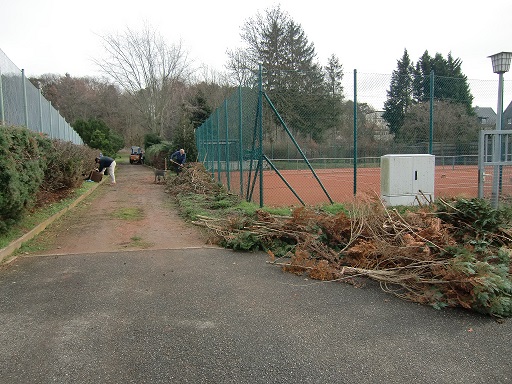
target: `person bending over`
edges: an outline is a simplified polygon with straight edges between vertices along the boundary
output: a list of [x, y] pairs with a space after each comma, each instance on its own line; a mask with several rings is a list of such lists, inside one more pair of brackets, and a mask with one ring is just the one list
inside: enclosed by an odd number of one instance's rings
[[98, 171], [101, 172], [105, 169], [108, 169], [108, 173], [110, 177], [112, 185], [116, 184], [115, 175], [115, 170], [116, 164], [115, 160], [109, 157], [106, 156], [96, 157], [95, 161], [98, 165]]

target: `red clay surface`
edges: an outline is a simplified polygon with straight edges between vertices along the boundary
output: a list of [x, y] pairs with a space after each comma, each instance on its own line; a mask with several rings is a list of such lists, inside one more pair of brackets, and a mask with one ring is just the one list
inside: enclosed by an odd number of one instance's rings
[[[469, 198], [478, 197], [478, 166], [435, 166], [434, 197], [464, 197]], [[352, 168], [344, 169], [326, 169], [316, 170], [317, 175], [329, 195], [334, 202], [348, 202], [354, 200], [354, 177]], [[295, 191], [307, 205], [313, 205], [325, 203], [329, 203], [328, 197], [310, 170], [287, 170], [280, 172]], [[274, 171], [264, 171], [264, 204], [270, 206], [293, 206], [300, 205], [300, 202]], [[380, 168], [358, 168], [357, 173], [357, 195], [380, 196]], [[493, 175], [492, 167], [485, 171], [484, 194], [489, 196]], [[510, 192], [512, 188], [512, 177], [508, 174], [503, 174], [503, 190]], [[259, 187], [255, 187], [253, 194], [253, 200], [259, 203]], [[236, 174], [232, 174], [231, 181], [236, 180]], [[230, 189], [235, 192], [235, 187]]]
[[[164, 184], [155, 184], [154, 173], [151, 168], [139, 165], [125, 163], [117, 165], [116, 172], [117, 185], [111, 186], [108, 176], [104, 176], [104, 180], [90, 196], [55, 222], [33, 240], [36, 245], [31, 253], [44, 255], [51, 254], [73, 254], [148, 249], [178, 249], [202, 247], [206, 245], [206, 238], [197, 227], [184, 221], [178, 214], [172, 203], [171, 198], [164, 190]], [[134, 211], [138, 212], [136, 217], [124, 217], [123, 213], [129, 213]]]

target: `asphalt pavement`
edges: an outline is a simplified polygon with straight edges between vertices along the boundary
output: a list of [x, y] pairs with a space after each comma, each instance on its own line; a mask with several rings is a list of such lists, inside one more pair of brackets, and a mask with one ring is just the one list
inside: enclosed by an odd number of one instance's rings
[[281, 271], [278, 267], [266, 263], [266, 255], [261, 253], [241, 253], [223, 249], [205, 248], [21, 257], [0, 271], [0, 383], [357, 383], [512, 383], [512, 377], [512, 323], [458, 309], [439, 310], [403, 301], [381, 291], [376, 284], [369, 282], [362, 286], [314, 281]]

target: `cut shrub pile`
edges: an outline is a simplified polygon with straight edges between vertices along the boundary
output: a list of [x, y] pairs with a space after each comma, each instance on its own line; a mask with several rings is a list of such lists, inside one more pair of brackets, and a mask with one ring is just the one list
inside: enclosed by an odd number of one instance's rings
[[[378, 281], [382, 289], [404, 299], [440, 308], [447, 307], [460, 307], [499, 317], [512, 316], [512, 292], [510, 247], [512, 243], [510, 225], [512, 216], [510, 206], [495, 210], [484, 200], [476, 199], [440, 200], [430, 206], [400, 211], [385, 207], [377, 198], [355, 204], [338, 214], [331, 214], [314, 207], [302, 207], [294, 209], [290, 217], [272, 215], [259, 209], [254, 215], [248, 216], [232, 209], [223, 214], [202, 215], [195, 218], [194, 223], [209, 229], [214, 243], [238, 250], [265, 250], [270, 256], [271, 262], [289, 272], [307, 275], [314, 280], [354, 282], [354, 277], [361, 276]], [[179, 176], [169, 181], [171, 190], [179, 190], [179, 199], [187, 199], [189, 194], [203, 194], [211, 211], [211, 196], [218, 196], [222, 189], [200, 165], [190, 165]]]

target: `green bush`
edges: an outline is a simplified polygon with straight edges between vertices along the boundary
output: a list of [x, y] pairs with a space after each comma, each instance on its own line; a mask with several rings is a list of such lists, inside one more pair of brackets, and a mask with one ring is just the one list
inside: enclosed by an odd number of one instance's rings
[[463, 242], [468, 238], [468, 234], [471, 234], [470, 238], [486, 239], [490, 237], [494, 238], [499, 241], [494, 235], [504, 228], [510, 228], [512, 221], [512, 210], [510, 206], [502, 206], [497, 209], [492, 207], [491, 203], [486, 200], [478, 198], [466, 199], [461, 198], [449, 202], [441, 200], [438, 202], [437, 215], [444, 221], [451, 224], [458, 229], [454, 232], [458, 235], [457, 241]]
[[151, 145], [150, 147], [146, 148], [145, 159], [145, 163], [158, 169], [164, 169], [167, 162], [167, 169], [169, 169], [170, 165], [167, 159], [169, 158], [170, 153], [174, 152], [173, 148], [171, 143], [167, 141], [161, 141], [160, 143]]
[[124, 139], [118, 134], [109, 128], [106, 123], [99, 119], [90, 119], [86, 121], [78, 118], [73, 125], [73, 127], [87, 145], [100, 151], [105, 155], [115, 157], [115, 155], [124, 145]]
[[85, 146], [80, 146], [67, 142], [53, 140], [22, 127], [1, 127], [0, 132], [0, 233], [4, 232], [13, 224], [21, 219], [27, 210], [32, 208], [36, 203], [41, 191], [52, 193], [64, 189], [72, 190], [80, 186], [84, 179], [84, 174], [88, 174], [96, 166], [94, 161], [97, 151]]
[[24, 128], [16, 127], [3, 127], [0, 130], [0, 232], [6, 231], [7, 227], [21, 217], [24, 211], [35, 203], [36, 194], [42, 183], [46, 165], [44, 159], [40, 156], [38, 135]]
[[154, 133], [146, 133], [144, 137], [144, 148], [147, 150], [153, 145], [161, 143], [163, 140], [161, 137]]
[[47, 140], [44, 146], [41, 146], [42, 154], [46, 163], [46, 170], [41, 189], [50, 192], [62, 189], [73, 189], [79, 187], [82, 183], [84, 178], [83, 174], [87, 174], [96, 167], [94, 158], [97, 156], [97, 151], [89, 147], [75, 145], [70, 142], [64, 142], [56, 140], [52, 141]]

